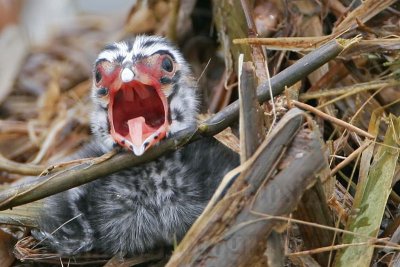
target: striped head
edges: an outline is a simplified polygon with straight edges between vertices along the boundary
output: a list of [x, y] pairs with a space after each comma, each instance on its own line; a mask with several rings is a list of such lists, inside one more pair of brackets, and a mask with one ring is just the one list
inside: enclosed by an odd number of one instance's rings
[[91, 117], [92, 131], [97, 138], [104, 152], [108, 151], [118, 144], [123, 147], [133, 151], [135, 155], [141, 155], [146, 150], [160, 141], [164, 137], [196, 124], [198, 103], [196, 94], [197, 87], [187, 63], [177, 49], [164, 38], [155, 36], [145, 36], [141, 35], [129, 40], [108, 45], [100, 53], [95, 63], [92, 96], [94, 107]]

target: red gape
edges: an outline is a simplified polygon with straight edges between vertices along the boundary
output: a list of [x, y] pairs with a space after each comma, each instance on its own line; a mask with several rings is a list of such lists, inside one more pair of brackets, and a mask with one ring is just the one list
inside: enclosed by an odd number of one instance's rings
[[104, 67], [100, 65], [98, 71], [100, 71], [102, 79], [98, 86], [104, 86], [109, 89], [109, 98], [108, 117], [110, 125], [110, 132], [113, 139], [122, 146], [131, 150], [137, 155], [141, 155], [150, 147], [164, 138], [169, 128], [168, 113], [169, 111], [167, 99], [161, 88], [160, 78], [165, 74], [161, 68], [163, 57], [157, 55], [144, 62], [136, 62], [133, 66], [117, 67], [111, 69], [107, 69], [108, 65]]
[[[149, 85], [145, 85], [135, 81], [128, 84], [123, 85], [123, 87], [116, 91], [112, 91], [110, 96], [109, 117], [111, 125], [111, 134], [116, 141], [121, 145], [135, 152], [145, 151], [149, 147], [164, 137], [168, 129], [168, 125], [165, 106], [162, 100], [164, 96], [160, 96], [155, 88]], [[130, 147], [130, 142], [136, 149], [136, 151]]]

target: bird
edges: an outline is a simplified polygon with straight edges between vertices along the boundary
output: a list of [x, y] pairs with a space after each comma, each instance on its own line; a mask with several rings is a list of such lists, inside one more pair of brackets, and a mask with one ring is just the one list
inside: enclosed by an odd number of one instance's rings
[[[46, 198], [38, 219], [38, 228], [32, 230], [32, 235], [44, 246], [62, 256], [73, 256], [88, 252], [97, 252], [107, 255], [134, 256], [161, 248], [171, 247], [182, 238], [206, 206], [224, 175], [239, 164], [239, 158], [237, 154], [211, 137], [205, 137], [144, 164], [123, 170], [110, 175]], [[90, 116], [92, 140], [71, 158], [93, 157], [101, 155], [117, 148], [139, 156], [143, 154], [151, 147], [156, 147], [165, 137], [170, 138], [180, 131], [190, 127], [196, 127], [199, 113], [199, 90], [189, 66], [176, 46], [164, 37], [147, 35], [138, 35], [129, 39], [107, 45], [100, 52], [94, 64], [91, 98], [93, 106]]]

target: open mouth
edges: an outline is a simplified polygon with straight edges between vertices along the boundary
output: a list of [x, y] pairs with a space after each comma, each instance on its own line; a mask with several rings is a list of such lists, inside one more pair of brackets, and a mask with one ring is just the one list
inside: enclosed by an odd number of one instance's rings
[[133, 151], [137, 155], [141, 155], [149, 147], [164, 137], [168, 129], [168, 125], [167, 114], [168, 110], [166, 97], [154, 87], [149, 85], [143, 84], [139, 82], [135, 82], [124, 85], [110, 94], [109, 113], [110, 131], [112, 136], [119, 144]]

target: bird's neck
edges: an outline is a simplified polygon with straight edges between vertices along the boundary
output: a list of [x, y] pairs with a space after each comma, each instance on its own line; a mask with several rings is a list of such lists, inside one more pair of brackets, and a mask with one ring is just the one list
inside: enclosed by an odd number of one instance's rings
[[187, 80], [189, 81], [179, 83], [179, 87], [175, 86], [172, 90], [169, 96], [169, 110], [170, 114], [171, 122], [169, 133], [171, 135], [184, 129], [191, 127], [195, 127], [197, 123], [198, 111], [198, 105], [199, 103], [197, 93], [197, 88], [195, 82], [191, 80]]

